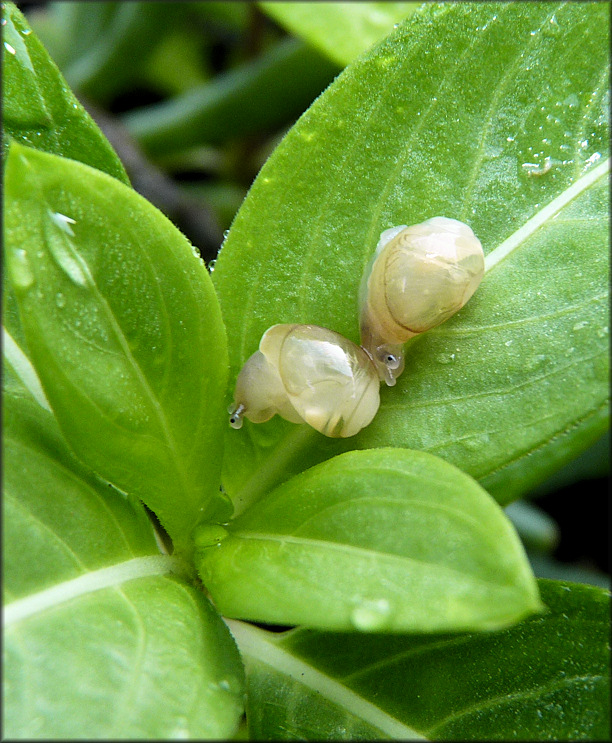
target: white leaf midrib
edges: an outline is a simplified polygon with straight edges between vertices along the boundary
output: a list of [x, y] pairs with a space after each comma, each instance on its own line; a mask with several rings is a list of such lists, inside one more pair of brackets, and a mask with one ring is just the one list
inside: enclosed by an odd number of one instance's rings
[[180, 572], [180, 563], [176, 558], [166, 555], [149, 555], [128, 560], [81, 575], [25, 597], [12, 601], [3, 608], [3, 620], [5, 628], [30, 617], [42, 614], [46, 610], [56, 607], [75, 598], [107, 588], [121, 585], [126, 582], [143, 577], [166, 574], [170, 572]]
[[486, 256], [485, 261], [485, 272], [489, 271], [501, 262], [545, 224], [551, 220], [567, 206], [598, 180], [610, 171], [610, 157], [599, 165], [590, 170], [539, 211], [515, 232]]
[[266, 632], [242, 622], [225, 619], [242, 655], [248, 656], [289, 677], [294, 681], [316, 692], [329, 701], [396, 740], [426, 740], [426, 738], [407, 726], [338, 681], [293, 655], [288, 651], [269, 639]]

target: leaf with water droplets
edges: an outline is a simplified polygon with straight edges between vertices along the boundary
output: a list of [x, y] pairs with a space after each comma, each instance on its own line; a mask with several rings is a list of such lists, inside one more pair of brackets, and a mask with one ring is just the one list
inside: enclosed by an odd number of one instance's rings
[[258, 740], [398, 739], [403, 740], [609, 740], [610, 714], [609, 591], [575, 584], [540, 579], [539, 587], [548, 611], [500, 632], [442, 635], [407, 635], [331, 633], [300, 629], [281, 634], [268, 632], [241, 622], [229, 621], [247, 668], [247, 712], [251, 737]]
[[2, 4], [4, 49], [3, 88], [3, 155], [6, 156], [11, 141], [16, 141], [40, 150], [61, 155], [80, 161], [110, 174], [125, 183], [129, 182], [122, 164], [109, 143], [93, 120], [73, 94], [59, 71], [21, 13], [11, 1]]
[[7, 161], [5, 231], [8, 273], [16, 296], [29, 354], [48, 400], [68, 441], [83, 461], [116, 486], [141, 498], [157, 515], [179, 549], [189, 549], [191, 529], [217, 504], [222, 441], [221, 427], [225, 425], [224, 394], [227, 370], [225, 338], [217, 302], [207, 270], [186, 240], [162, 214], [132, 190], [109, 176], [80, 163], [13, 144]]
[[228, 425], [224, 485], [233, 499], [254, 498], [285, 478], [346, 449], [394, 446], [430, 451], [473, 475], [503, 504], [523, 494], [596, 439], [608, 425], [609, 369], [608, 328], [609, 7], [602, 3], [425, 3], [380, 44], [350, 65], [292, 128], [262, 169], [234, 222], [217, 261], [214, 276], [228, 332], [232, 382], [268, 327], [279, 322], [317, 323], [358, 341], [358, 296], [362, 273], [383, 230], [441, 215], [469, 222], [487, 253], [487, 272], [475, 296], [454, 318], [407, 344], [405, 370], [395, 387], [381, 390], [381, 407], [373, 423], [351, 439], [331, 441], [278, 418], [234, 432]]
[[221, 612], [229, 617], [250, 619], [275, 624], [303, 624], [310, 627], [368, 632], [428, 632], [499, 628], [541, 609], [537, 588], [519, 539], [500, 507], [477, 483], [451, 465], [428, 454], [389, 448], [345, 453], [315, 467], [281, 485], [225, 527], [222, 534], [205, 532], [196, 552], [196, 563], [203, 581]]

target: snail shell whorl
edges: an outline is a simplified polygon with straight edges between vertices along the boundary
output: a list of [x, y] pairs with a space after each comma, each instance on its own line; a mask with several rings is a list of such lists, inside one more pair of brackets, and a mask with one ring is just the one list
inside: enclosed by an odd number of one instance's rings
[[[393, 228], [383, 232], [364, 287], [361, 305], [361, 343], [372, 356], [381, 378], [392, 385], [403, 368], [402, 346], [405, 341], [442, 323], [462, 308], [476, 290], [484, 273], [484, 256], [480, 242], [466, 224], [453, 219], [434, 217], [416, 226]], [[389, 354], [399, 371], [391, 370], [384, 360]]]
[[258, 351], [248, 359], [238, 377], [231, 422], [234, 427], [240, 427], [242, 415], [254, 422], [261, 422], [269, 419], [276, 413], [293, 422], [305, 422], [329, 437], [351, 437], [371, 422], [379, 407], [379, 378], [369, 356], [363, 349], [337, 333], [314, 325], [281, 324], [273, 326], [263, 335]]

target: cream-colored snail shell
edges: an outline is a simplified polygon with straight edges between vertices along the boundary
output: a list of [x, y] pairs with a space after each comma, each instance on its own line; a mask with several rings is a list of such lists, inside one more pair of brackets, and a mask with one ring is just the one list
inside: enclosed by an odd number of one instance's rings
[[360, 324], [362, 345], [372, 357], [381, 379], [391, 386], [404, 369], [403, 345], [407, 340], [442, 323], [463, 307], [476, 290], [484, 274], [484, 255], [481, 244], [469, 226], [457, 220], [443, 217], [435, 217], [417, 225], [394, 227], [382, 233], [373, 260], [364, 273], [360, 299], [361, 311]]
[[337, 333], [315, 325], [279, 324], [271, 327], [263, 335], [258, 350], [245, 363], [237, 379], [233, 404], [230, 408], [230, 424], [235, 428], [241, 428], [243, 416], [255, 423], [264, 422], [276, 414], [294, 423], [305, 422], [326, 436], [337, 438], [353, 436], [372, 421], [379, 407], [379, 376], [369, 356], [363, 349]]

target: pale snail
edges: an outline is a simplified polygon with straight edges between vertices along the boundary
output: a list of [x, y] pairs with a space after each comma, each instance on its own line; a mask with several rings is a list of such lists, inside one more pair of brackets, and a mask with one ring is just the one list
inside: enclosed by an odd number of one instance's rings
[[404, 368], [403, 344], [409, 339], [441, 324], [462, 308], [474, 293], [484, 274], [484, 255], [481, 244], [469, 226], [457, 220], [443, 217], [435, 217], [416, 225], [394, 227], [382, 232], [373, 259], [365, 271], [360, 294], [360, 322], [361, 344], [373, 359], [381, 380], [392, 386]]
[[484, 255], [480, 241], [466, 224], [453, 219], [435, 217], [417, 225], [395, 227], [382, 232], [374, 257], [364, 273], [360, 295], [361, 315], [360, 319], [361, 347], [335, 332], [315, 325], [281, 324], [272, 326], [263, 335], [258, 349], [245, 363], [237, 379], [233, 405], [229, 407], [231, 427], [241, 428], [244, 416], [254, 423], [265, 422], [277, 414], [291, 422], [307, 423], [328, 437], [348, 437], [354, 435], [371, 422], [378, 410], [380, 380], [392, 387], [404, 368], [403, 344], [410, 338], [442, 323], [463, 307], [476, 290], [484, 273]]
[[237, 379], [233, 405], [229, 408], [231, 427], [241, 428], [243, 416], [255, 423], [267, 421], [276, 414], [294, 423], [306, 422], [324, 435], [335, 438], [353, 436], [370, 423], [378, 410], [380, 381], [372, 360], [363, 349], [336, 332], [315, 325], [279, 324], [271, 327], [263, 335], [258, 349], [246, 362]]

